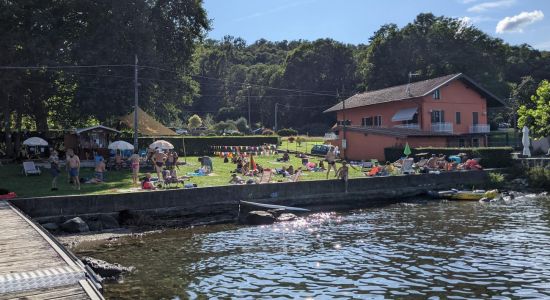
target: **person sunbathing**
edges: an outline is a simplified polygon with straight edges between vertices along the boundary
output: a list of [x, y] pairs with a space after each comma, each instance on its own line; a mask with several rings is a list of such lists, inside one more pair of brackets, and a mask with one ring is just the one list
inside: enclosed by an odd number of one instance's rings
[[154, 190], [156, 189], [152, 182], [151, 181], [151, 174], [149, 173], [147, 173], [141, 185], [142, 189], [147, 190]]
[[289, 152], [288, 150], [283, 154], [282, 158], [278, 158], [277, 161], [280, 162], [288, 162], [290, 159]]
[[100, 183], [104, 181], [104, 173], [106, 170], [106, 166], [103, 157], [100, 157], [94, 171], [94, 178], [90, 179], [87, 183]]
[[244, 184], [245, 182], [241, 177], [234, 173], [234, 174], [231, 175], [231, 180], [230, 178], [229, 184]]
[[436, 154], [432, 154], [431, 156], [426, 163], [426, 167], [429, 169], [437, 169], [437, 164], [438, 158], [434, 155]]

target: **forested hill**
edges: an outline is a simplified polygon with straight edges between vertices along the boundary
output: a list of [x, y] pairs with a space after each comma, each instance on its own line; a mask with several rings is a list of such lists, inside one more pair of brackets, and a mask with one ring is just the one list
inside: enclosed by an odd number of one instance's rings
[[[473, 26], [466, 26], [457, 19], [422, 14], [402, 29], [393, 24], [384, 25], [372, 35], [367, 45], [349, 45], [330, 39], [321, 39], [314, 41], [287, 41], [275, 42], [260, 40], [250, 44], [239, 38], [227, 37], [220, 41], [208, 40], [199, 46], [194, 56], [195, 79], [200, 83], [200, 96], [195, 97], [191, 111], [201, 115], [212, 114], [215, 120], [233, 119], [247, 115], [249, 94], [251, 99], [252, 123], [260, 122], [267, 127], [273, 127], [275, 104], [279, 102], [278, 113], [279, 127], [293, 127], [305, 132], [320, 134], [334, 121], [334, 115], [321, 112], [338, 101], [337, 92], [341, 98], [360, 92], [406, 83], [409, 71], [422, 74], [412, 80], [419, 80], [461, 72], [477, 81], [503, 99], [513, 96], [520, 98], [533, 94], [536, 83], [545, 78], [550, 78], [550, 53], [538, 51], [527, 45], [511, 46], [499, 39], [493, 38]], [[505, 111], [492, 119], [507, 122], [510, 114]]]
[[[180, 127], [185, 125], [190, 115], [197, 114], [209, 125], [248, 116], [249, 103], [253, 127], [273, 127], [275, 107], [278, 111], [279, 128], [290, 127], [312, 134], [322, 134], [334, 121], [334, 115], [321, 112], [343, 98], [356, 93], [406, 83], [410, 72], [421, 74], [414, 81], [462, 71], [502, 98], [527, 99], [541, 79], [550, 78], [550, 53], [535, 50], [527, 45], [511, 46], [455, 19], [422, 13], [401, 29], [393, 24], [384, 25], [375, 33], [365, 32], [365, 37], [371, 36], [365, 45], [349, 45], [330, 39], [311, 41], [274, 41], [261, 40], [249, 43], [239, 38], [227, 37], [220, 41], [204, 40], [211, 25], [200, 1], [109, 1], [27, 0], [29, 1], [0, 1], [0, 48], [3, 52], [0, 56], [0, 82], [1, 117], [6, 141], [12, 132], [26, 129], [44, 131], [51, 129], [67, 129], [97, 123], [115, 126], [117, 118], [132, 111], [134, 100], [134, 72], [135, 54], [139, 60], [139, 106], [168, 126]], [[508, 121], [505, 113], [492, 120]]]

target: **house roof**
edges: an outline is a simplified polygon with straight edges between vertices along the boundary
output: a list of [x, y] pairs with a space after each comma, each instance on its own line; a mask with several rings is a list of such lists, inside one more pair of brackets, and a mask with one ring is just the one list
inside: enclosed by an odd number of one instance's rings
[[[400, 85], [378, 90], [369, 91], [352, 96], [344, 101], [346, 109], [351, 108], [366, 106], [383, 103], [411, 99], [426, 96], [430, 94], [437, 89], [450, 82], [456, 80], [460, 80], [469, 86], [473, 88], [479, 93], [487, 99], [488, 106], [503, 106], [504, 102], [499, 98], [488, 91], [472, 80], [472, 79], [461, 73], [457, 73], [427, 80], [410, 83], [410, 92], [407, 93], [407, 84]], [[341, 102], [324, 111], [324, 113], [338, 111], [343, 109], [343, 102]]]
[[120, 133], [118, 130], [101, 125], [95, 125], [97, 126], [93, 126], [85, 128], [81, 128], [76, 130], [76, 134], [78, 134], [78, 135], [84, 132], [93, 130], [102, 129], [104, 130], [113, 132]]
[[[138, 130], [140, 135], [149, 136], [168, 136], [177, 135], [177, 133], [163, 125], [138, 107], [137, 111], [138, 113]], [[128, 127], [134, 129], [134, 111], [128, 115], [120, 118], [120, 121]]]

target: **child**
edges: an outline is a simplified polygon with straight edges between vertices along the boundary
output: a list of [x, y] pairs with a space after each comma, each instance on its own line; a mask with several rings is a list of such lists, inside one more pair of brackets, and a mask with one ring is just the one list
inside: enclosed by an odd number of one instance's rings
[[140, 158], [138, 154], [133, 154], [130, 158], [132, 174], [133, 184], [136, 185], [137, 185], [139, 172], [140, 164]]
[[59, 159], [57, 151], [54, 150], [51, 155], [49, 159], [51, 166], [50, 171], [53, 179], [52, 180], [51, 191], [56, 191], [58, 190], [57, 185], [57, 179], [60, 173], [59, 164]]
[[142, 185], [142, 189], [147, 190], [154, 190], [155, 188], [151, 181], [151, 174], [149, 173], [147, 173], [146, 176], [141, 185]]

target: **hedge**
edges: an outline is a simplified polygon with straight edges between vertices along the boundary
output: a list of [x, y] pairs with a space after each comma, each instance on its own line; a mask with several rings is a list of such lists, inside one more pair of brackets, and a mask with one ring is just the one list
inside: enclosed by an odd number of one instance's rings
[[[265, 144], [279, 144], [279, 138], [276, 136], [239, 136], [193, 137], [186, 136], [174, 137], [156, 137], [155, 138], [143, 137], [139, 137], [139, 149], [146, 149], [154, 140], [165, 140], [173, 144], [177, 152], [181, 155], [183, 155], [183, 138], [185, 138], [185, 142], [186, 154], [189, 156], [204, 155], [208, 155], [212, 153], [211, 146], [259, 146]], [[133, 143], [130, 139], [126, 141]]]
[[[510, 147], [486, 147], [466, 148], [421, 147], [417, 148], [410, 148], [413, 156], [419, 153], [428, 153], [427, 156], [443, 154], [447, 156], [454, 155], [461, 153], [466, 153], [471, 158], [481, 158], [480, 164], [486, 168], [502, 168], [512, 166], [512, 161], [511, 154], [514, 148]], [[399, 147], [395, 148], [393, 147], [384, 149], [386, 161], [394, 161], [403, 156], [404, 147]]]

